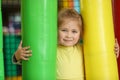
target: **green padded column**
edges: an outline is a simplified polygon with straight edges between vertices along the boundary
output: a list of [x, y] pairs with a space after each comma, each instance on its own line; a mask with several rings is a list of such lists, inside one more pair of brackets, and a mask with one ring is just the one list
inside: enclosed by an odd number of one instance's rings
[[32, 56], [29, 61], [23, 61], [22, 64], [22, 76], [23, 80], [56, 80], [56, 56], [57, 38], [57, 0], [22, 0], [21, 3], [22, 27], [22, 36], [23, 46], [30, 46], [30, 48], [32, 51]]
[[0, 1], [0, 80], [4, 80], [4, 70], [3, 57], [3, 50], [2, 52], [3, 48], [3, 38], [2, 25], [2, 20], [1, 7], [1, 0]]

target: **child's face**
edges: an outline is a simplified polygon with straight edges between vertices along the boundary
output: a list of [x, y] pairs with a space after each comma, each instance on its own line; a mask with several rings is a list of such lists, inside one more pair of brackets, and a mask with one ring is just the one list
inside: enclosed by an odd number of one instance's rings
[[79, 41], [80, 37], [80, 27], [78, 23], [78, 21], [74, 20], [67, 20], [69, 19], [65, 20], [65, 21], [60, 27], [59, 25], [58, 32], [58, 42], [60, 45], [69, 46], [73, 46], [74, 45]]

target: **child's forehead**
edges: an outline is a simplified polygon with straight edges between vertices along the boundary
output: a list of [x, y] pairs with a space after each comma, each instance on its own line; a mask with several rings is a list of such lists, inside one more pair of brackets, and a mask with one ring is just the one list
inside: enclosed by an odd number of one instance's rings
[[63, 23], [68, 22], [72, 22], [73, 21], [78, 22], [80, 20], [77, 18], [63, 18]]
[[78, 21], [70, 20], [71, 21], [66, 21], [62, 23], [59, 27], [64, 28], [76, 28], [76, 29], [80, 28]]
[[82, 23], [80, 19], [70, 18], [65, 18], [67, 19], [63, 19], [62, 24], [68, 24], [72, 23], [77, 24], [77, 25]]

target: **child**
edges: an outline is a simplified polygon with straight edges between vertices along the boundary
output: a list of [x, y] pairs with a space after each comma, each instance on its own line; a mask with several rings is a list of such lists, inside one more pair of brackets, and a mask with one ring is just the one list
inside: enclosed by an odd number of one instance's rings
[[[80, 44], [79, 43], [80, 37], [81, 39], [82, 31], [82, 23], [81, 16], [73, 9], [64, 9], [60, 11], [58, 15], [58, 40], [57, 57], [57, 80], [61, 80], [65, 79], [70, 80], [84, 80], [84, 74], [83, 57], [82, 48]], [[29, 60], [28, 56], [30, 56], [32, 55], [28, 53], [31, 53], [31, 50], [27, 50], [30, 48], [28, 47], [26, 47], [22, 48], [22, 41], [19, 46], [17, 52], [16, 50], [14, 58], [16, 58], [16, 61], [25, 60]]]
[[[83, 31], [83, 27], [81, 15], [80, 15], [73, 9], [65, 9], [61, 10], [58, 14], [58, 39], [57, 56], [57, 80], [83, 80], [85, 79], [84, 74], [84, 70], [83, 55], [82, 46], [79, 42], [79, 41], [82, 37]], [[33, 52], [30, 49], [29, 51], [29, 47], [23, 47], [22, 49], [22, 41], [19, 46], [17, 51], [15, 53], [14, 57], [14, 61], [20, 62], [22, 60], [29, 60], [29, 57], [33, 55], [29, 53]], [[119, 51], [119, 46], [118, 44], [115, 48], [115, 51], [118, 57]]]
[[82, 27], [82, 19], [80, 15], [73, 9], [65, 9], [61, 10], [58, 14], [58, 40], [57, 57], [57, 79], [60, 80], [64, 79], [67, 80], [84, 80], [84, 71], [83, 56], [82, 45], [79, 44], [79, 40], [81, 39], [82, 35], [83, 28]]

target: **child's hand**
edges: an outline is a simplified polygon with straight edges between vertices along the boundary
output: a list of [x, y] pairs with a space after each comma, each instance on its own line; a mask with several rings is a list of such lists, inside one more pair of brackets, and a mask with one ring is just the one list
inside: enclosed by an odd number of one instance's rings
[[117, 58], [119, 57], [119, 45], [117, 39], [115, 39], [115, 46], [114, 50]]
[[27, 46], [29, 47], [22, 47], [22, 41], [21, 41], [16, 52], [15, 53], [15, 57], [17, 61], [22, 60], [29, 60], [29, 57], [33, 55], [31, 53], [32, 51], [28, 49], [31, 47]]

